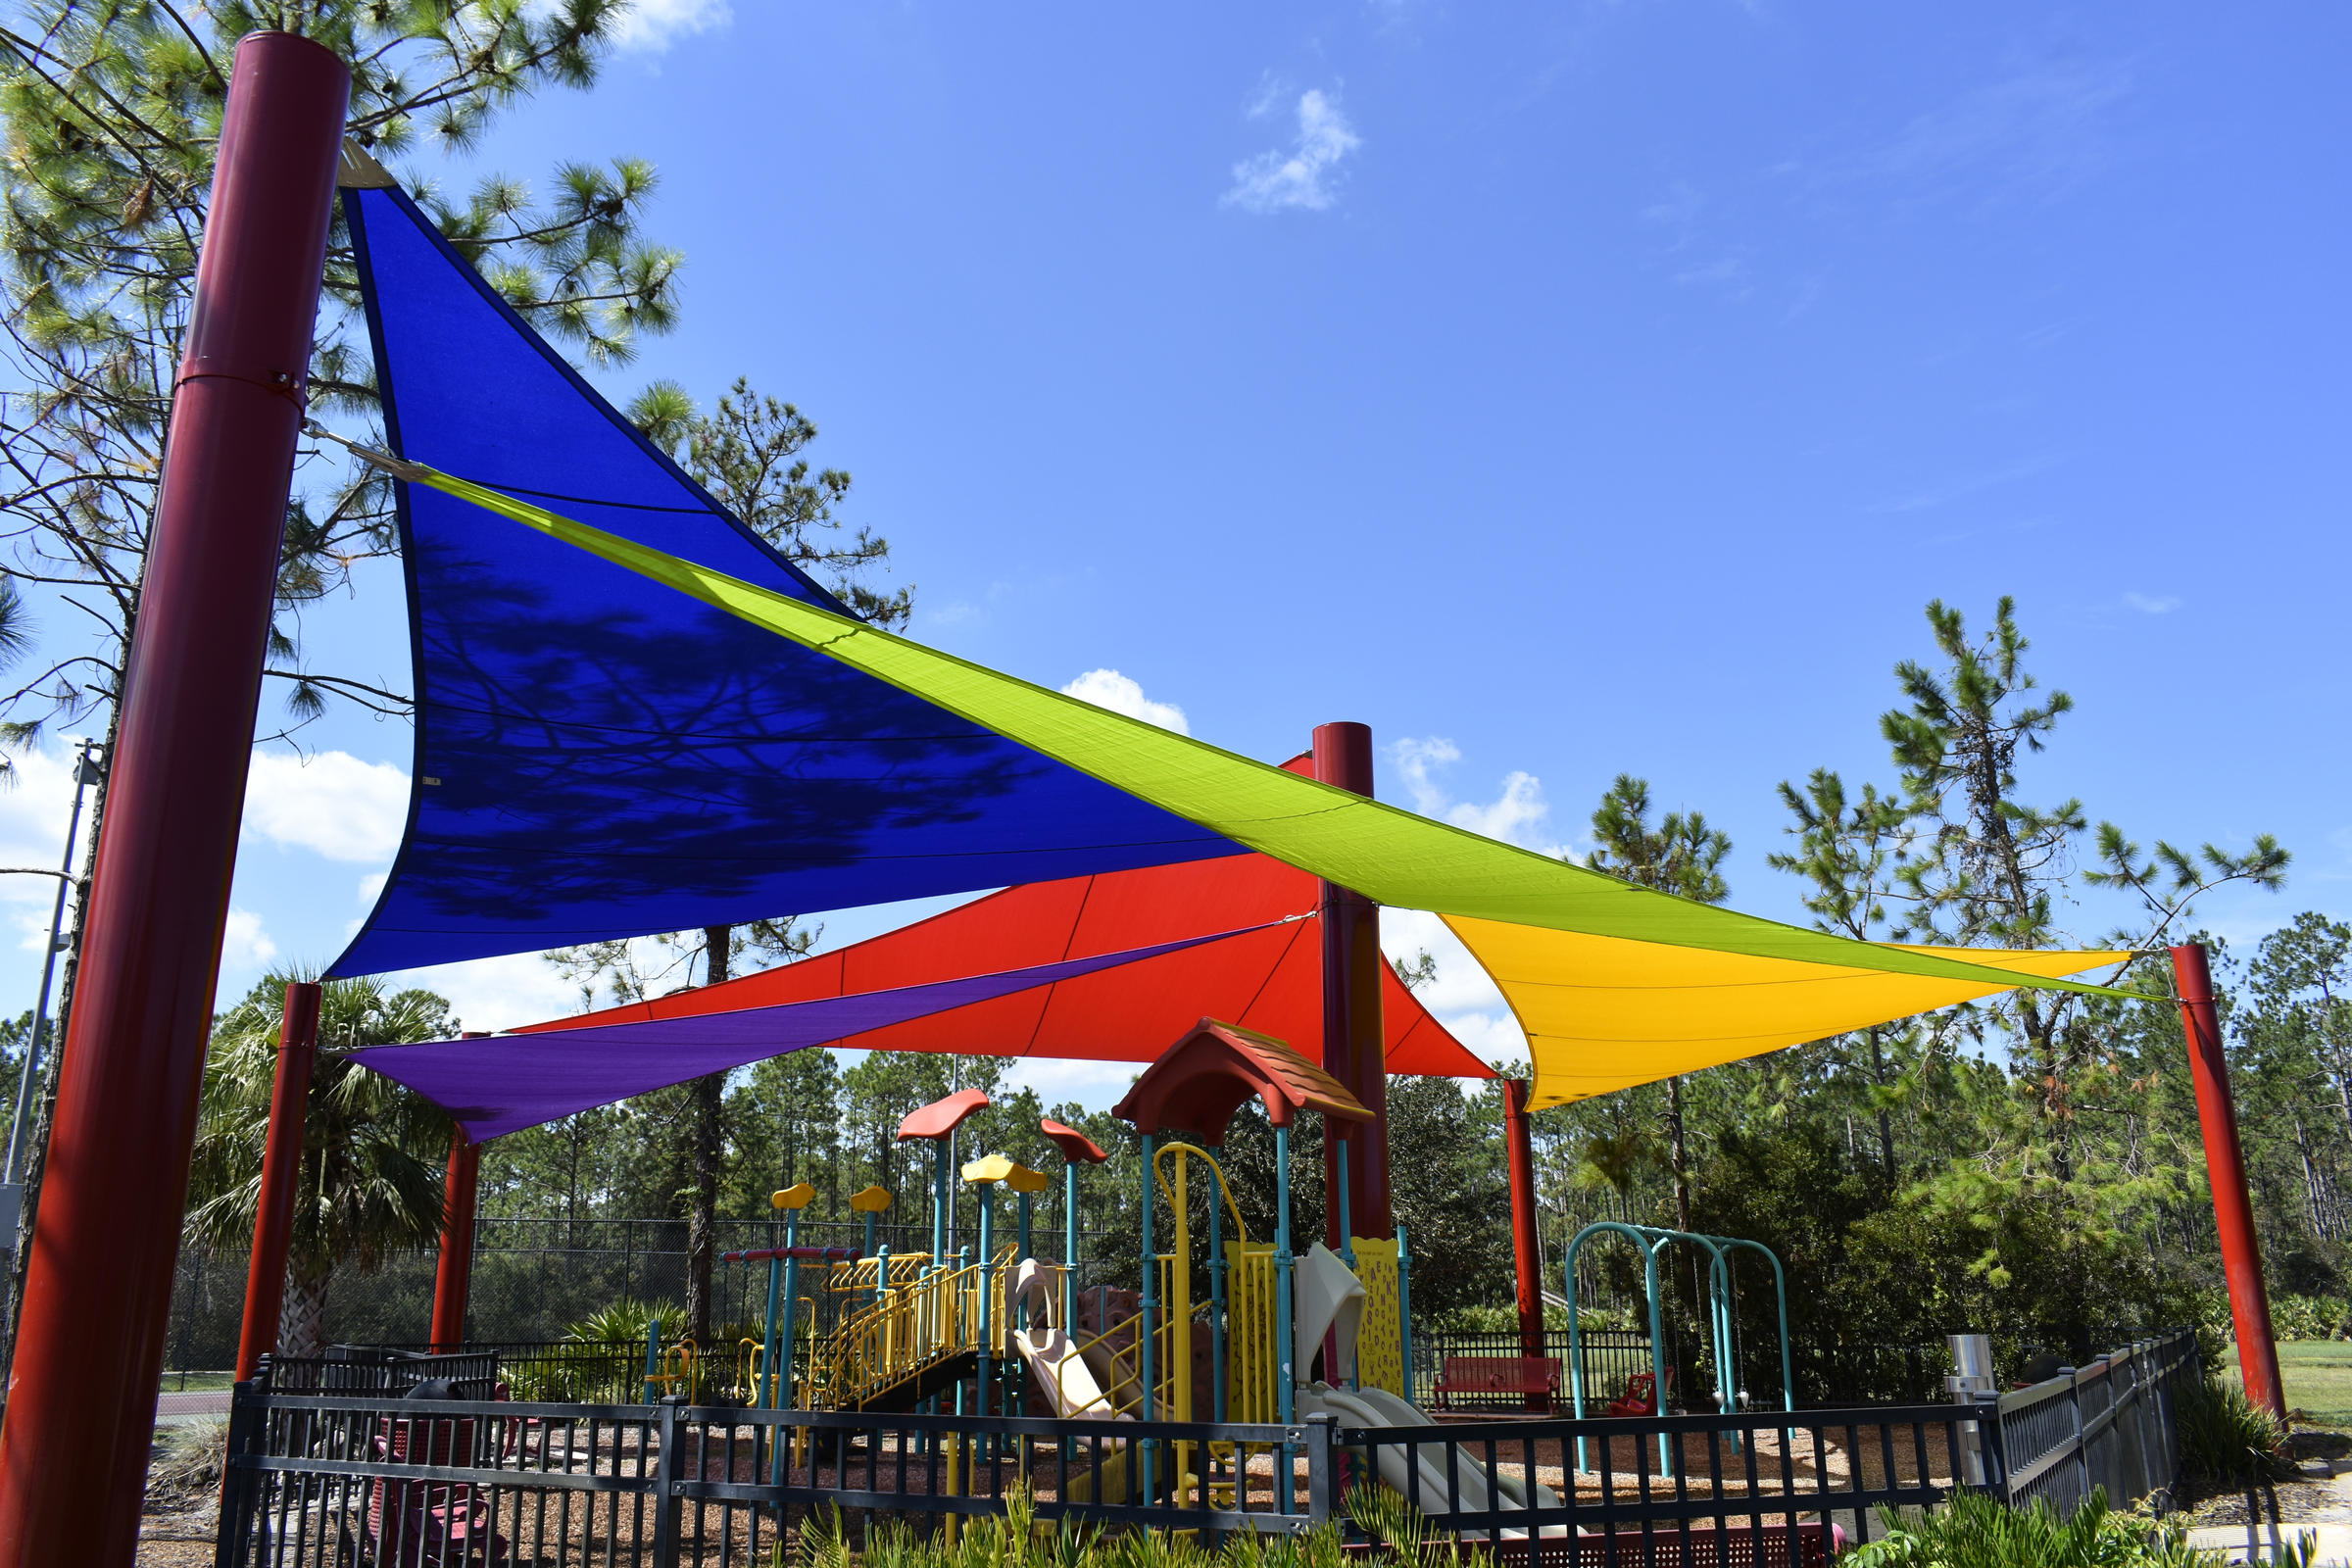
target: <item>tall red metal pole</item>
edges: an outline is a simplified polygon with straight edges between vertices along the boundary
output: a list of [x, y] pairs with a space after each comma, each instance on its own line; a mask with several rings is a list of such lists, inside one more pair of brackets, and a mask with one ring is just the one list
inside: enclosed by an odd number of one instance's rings
[[2241, 1376], [2247, 1398], [2283, 1419], [2286, 1412], [2255, 1222], [2206, 951], [2201, 944], [2171, 947], [2182, 1022], [2191, 1064], [2221, 1249], [2239, 1352]]
[[430, 1335], [434, 1351], [452, 1352], [464, 1348], [474, 1238], [480, 1146], [466, 1139], [462, 1129], [452, 1133], [445, 1187], [444, 1225], [440, 1245]]
[[1503, 1082], [1507, 1167], [1516, 1279], [1516, 1301], [1524, 1356], [1542, 1356], [1544, 1336], [1540, 1248], [1538, 1240], [1531, 1123], [1527, 1105], [1531, 1087], [1527, 1080], [1508, 1079]]
[[236, 1367], [238, 1382], [253, 1377], [261, 1356], [276, 1348], [286, 1281], [294, 1205], [298, 1188], [308, 1096], [315, 1057], [322, 991], [318, 983], [292, 982], [286, 990]]
[[[1532, 1127], [1527, 1104], [1531, 1087], [1527, 1080], [1509, 1079], [1503, 1082], [1507, 1163], [1516, 1280], [1516, 1298], [1523, 1357], [1543, 1358], [1545, 1348], [1532, 1144]], [[1542, 1411], [1548, 1401], [1544, 1394], [1529, 1392], [1524, 1404], [1529, 1411]]]
[[236, 52], [125, 681], [70, 1031], [63, 1048], [45, 1182], [24, 1288], [5, 1428], [0, 1428], [0, 1568], [129, 1568], [134, 1555], [212, 1004], [331, 210], [350, 74], [332, 52], [289, 34], [260, 33], [242, 40]]
[[[1383, 1025], [1378, 906], [1364, 896], [1326, 881], [1322, 883], [1319, 906], [1323, 963], [1323, 1066], [1374, 1113], [1370, 1122], [1326, 1126], [1326, 1193], [1338, 1192], [1338, 1149], [1343, 1137], [1348, 1148], [1348, 1218], [1355, 1233], [1372, 1239], [1394, 1236], [1385, 1115], [1386, 1098], [1385, 1036]], [[1312, 740], [1313, 777], [1369, 798], [1374, 790], [1372, 732], [1362, 723], [1335, 722], [1316, 727]], [[1337, 1201], [1327, 1203], [1327, 1244], [1337, 1250], [1344, 1247]]]

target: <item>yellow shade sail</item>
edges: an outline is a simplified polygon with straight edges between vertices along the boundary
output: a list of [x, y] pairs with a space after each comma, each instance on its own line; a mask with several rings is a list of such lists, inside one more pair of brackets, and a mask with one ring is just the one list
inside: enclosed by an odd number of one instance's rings
[[[1935, 977], [1721, 952], [1451, 915], [1445, 920], [1495, 981], [1528, 1038], [1534, 1066], [1530, 1107], [1559, 1104], [1997, 994], [2007, 988]], [[1904, 949], [2045, 980], [2125, 962], [2127, 952], [2034, 952], [1924, 947]]]

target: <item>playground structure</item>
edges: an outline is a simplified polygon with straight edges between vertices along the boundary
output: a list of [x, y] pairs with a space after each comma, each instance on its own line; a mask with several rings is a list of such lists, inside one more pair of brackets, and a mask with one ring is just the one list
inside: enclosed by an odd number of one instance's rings
[[[797, 1226], [814, 1192], [806, 1183], [772, 1197], [786, 1228], [782, 1247], [725, 1254], [725, 1261], [768, 1268], [764, 1333], [735, 1348], [725, 1388], [750, 1406], [833, 1412], [1042, 1413], [1066, 1421], [1291, 1423], [1320, 1412], [1350, 1425], [1424, 1426], [1434, 1419], [1411, 1404], [1410, 1241], [1350, 1235], [1346, 1185], [1338, 1187], [1343, 1251], [1316, 1242], [1295, 1252], [1288, 1172], [1290, 1135], [1301, 1111], [1335, 1122], [1363, 1121], [1370, 1113], [1338, 1082], [1282, 1041], [1204, 1018], [1147, 1068], [1115, 1112], [1134, 1127], [1145, 1215], [1130, 1288], [1109, 1283], [1130, 1260], [1081, 1257], [1077, 1248], [1078, 1171], [1108, 1156], [1077, 1131], [1048, 1120], [1039, 1129], [1064, 1155], [1062, 1255], [1038, 1255], [1034, 1201], [1053, 1178], [997, 1153], [955, 1164], [954, 1136], [989, 1101], [966, 1089], [908, 1114], [897, 1136], [930, 1146], [931, 1250], [895, 1253], [874, 1245], [875, 1221], [895, 1198], [871, 1187], [852, 1200], [868, 1224], [862, 1250], [801, 1247]], [[1249, 1457], [1227, 1445], [1119, 1443], [1070, 1492], [1106, 1500], [1165, 1495], [1229, 1499]], [[1276, 1148], [1273, 1234], [1251, 1235], [1221, 1158], [1231, 1119], [1252, 1099], [1265, 1110]], [[1528, 1501], [1521, 1482], [1492, 1477], [1467, 1449], [1455, 1456], [1466, 1507]], [[648, 1398], [688, 1379], [698, 1350], [686, 1342], [664, 1347], [653, 1329], [647, 1347]], [[977, 1208], [976, 1245], [949, 1249], [950, 1213], [960, 1190]], [[1410, 1485], [1403, 1448], [1383, 1455], [1382, 1479], [1401, 1492]], [[1004, 1193], [1014, 1197], [1010, 1235], [998, 1222]], [[951, 1445], [951, 1467], [975, 1461]], [[1429, 1469], [1423, 1490], [1442, 1493]]]

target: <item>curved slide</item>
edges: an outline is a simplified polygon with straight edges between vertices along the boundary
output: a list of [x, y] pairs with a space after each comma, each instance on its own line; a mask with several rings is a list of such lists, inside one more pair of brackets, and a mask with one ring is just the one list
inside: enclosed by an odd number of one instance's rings
[[[1353, 1367], [1367, 1297], [1366, 1289], [1342, 1258], [1318, 1242], [1299, 1259], [1295, 1288], [1295, 1352], [1303, 1365], [1330, 1336], [1335, 1343], [1337, 1367], [1325, 1370], [1343, 1376]], [[1343, 1425], [1356, 1428], [1436, 1427], [1435, 1419], [1403, 1398], [1380, 1388], [1338, 1388], [1324, 1381], [1298, 1387], [1296, 1408], [1298, 1417], [1327, 1412]], [[1417, 1470], [1419, 1508], [1431, 1515], [1446, 1513], [1447, 1470], [1440, 1445], [1376, 1447], [1377, 1465], [1385, 1486], [1411, 1498]], [[1529, 1507], [1528, 1486], [1533, 1485], [1537, 1506], [1559, 1507], [1561, 1499], [1547, 1488], [1489, 1472], [1466, 1446], [1454, 1446], [1457, 1495], [1464, 1511], [1481, 1512]], [[1545, 1539], [1567, 1536], [1566, 1526], [1552, 1525], [1542, 1530]], [[1504, 1540], [1525, 1540], [1525, 1530], [1504, 1530]]]

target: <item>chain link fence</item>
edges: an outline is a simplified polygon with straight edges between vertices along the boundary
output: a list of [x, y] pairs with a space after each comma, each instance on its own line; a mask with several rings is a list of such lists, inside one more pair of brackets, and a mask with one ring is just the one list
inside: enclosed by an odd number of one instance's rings
[[[572, 1325], [620, 1299], [682, 1304], [687, 1282], [687, 1223], [668, 1219], [481, 1218], [477, 1221], [467, 1338], [478, 1343], [537, 1343], [561, 1340]], [[438, 1253], [430, 1249], [394, 1254], [372, 1273], [339, 1270], [326, 1295], [325, 1332], [328, 1343], [417, 1346], [428, 1339]], [[239, 1337], [248, 1256], [188, 1247], [178, 1259], [167, 1354], [168, 1370], [219, 1370], [233, 1366]], [[713, 1268], [713, 1325], [751, 1324], [764, 1316], [766, 1266], [717, 1263]], [[780, 1246], [784, 1226], [770, 1220], [721, 1220], [716, 1227], [716, 1252]], [[803, 1245], [863, 1248], [861, 1220], [804, 1220], [799, 1233]], [[1131, 1274], [1136, 1238], [1082, 1231], [1081, 1254]], [[897, 1253], [930, 1251], [929, 1224], [893, 1223], [877, 1226], [876, 1245]], [[1062, 1233], [1039, 1226], [1034, 1237], [1038, 1252], [1058, 1257]], [[1015, 1234], [1009, 1222], [999, 1233], [1007, 1242]]]

